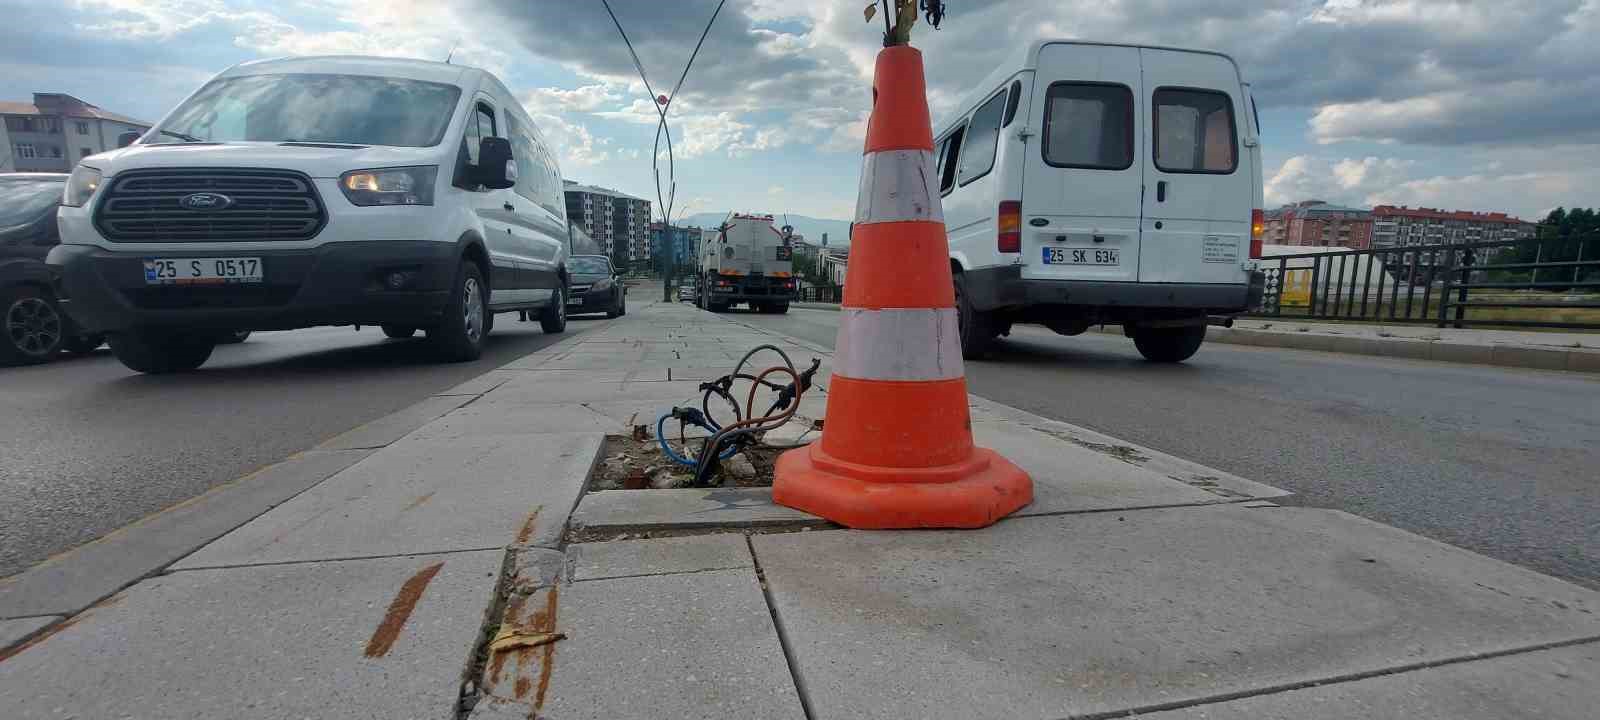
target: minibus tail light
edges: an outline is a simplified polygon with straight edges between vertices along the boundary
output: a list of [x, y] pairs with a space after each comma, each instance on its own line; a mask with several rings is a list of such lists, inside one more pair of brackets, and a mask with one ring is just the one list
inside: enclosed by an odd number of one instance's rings
[[997, 250], [1003, 253], [1014, 253], [1021, 252], [1021, 206], [1019, 201], [1004, 201], [999, 204]]
[[1251, 219], [1251, 230], [1249, 250], [1249, 258], [1254, 259], [1260, 259], [1263, 253], [1264, 221], [1264, 212], [1260, 209], [1253, 209]]

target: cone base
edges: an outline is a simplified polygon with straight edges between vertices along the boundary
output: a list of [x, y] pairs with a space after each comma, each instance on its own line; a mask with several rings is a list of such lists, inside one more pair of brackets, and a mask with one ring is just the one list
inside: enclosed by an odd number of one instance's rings
[[[959, 478], [944, 482], [877, 482], [863, 479], [850, 472], [851, 466], [828, 457], [816, 444], [781, 454], [776, 464], [772, 498], [778, 504], [800, 510], [854, 529], [979, 528], [988, 526], [1032, 502], [1032, 481], [1025, 471], [990, 449], [975, 448], [970, 459], [953, 467], [963, 472]], [[893, 473], [893, 469], [873, 468], [869, 476]]]

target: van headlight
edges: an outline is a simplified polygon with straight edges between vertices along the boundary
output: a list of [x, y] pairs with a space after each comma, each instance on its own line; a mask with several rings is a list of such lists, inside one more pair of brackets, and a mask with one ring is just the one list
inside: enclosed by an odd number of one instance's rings
[[339, 182], [340, 189], [351, 203], [358, 206], [402, 205], [432, 205], [438, 166], [416, 166], [414, 167], [386, 168], [350, 171], [342, 175]]
[[63, 193], [62, 205], [73, 207], [82, 207], [88, 203], [102, 182], [102, 173], [94, 168], [80, 164], [72, 171]]

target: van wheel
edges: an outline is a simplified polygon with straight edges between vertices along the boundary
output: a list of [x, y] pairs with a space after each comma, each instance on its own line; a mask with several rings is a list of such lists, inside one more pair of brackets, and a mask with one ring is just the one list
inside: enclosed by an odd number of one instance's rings
[[417, 327], [391, 324], [385, 324], [380, 326], [382, 331], [388, 338], [399, 339], [411, 338], [417, 330]]
[[964, 359], [980, 359], [985, 356], [997, 334], [993, 321], [993, 313], [979, 311], [972, 307], [965, 283], [964, 273], [954, 273], [953, 278], [956, 309], [958, 313], [958, 328], [962, 353]]
[[1182, 362], [1195, 354], [1204, 340], [1206, 333], [1206, 325], [1163, 328], [1139, 328], [1134, 331], [1133, 336], [1136, 347], [1147, 361], [1160, 363], [1171, 363]]
[[488, 314], [486, 293], [481, 271], [475, 263], [465, 260], [459, 266], [452, 293], [441, 322], [427, 332], [428, 339], [446, 362], [459, 362], [476, 360], [481, 356], [487, 329], [485, 318]]
[[555, 290], [551, 303], [540, 314], [541, 329], [548, 334], [555, 334], [564, 332], [567, 324], [566, 299], [566, 288], [562, 286]]
[[109, 342], [113, 353], [128, 369], [147, 374], [164, 374], [194, 370], [204, 364], [208, 360], [216, 345], [216, 335], [208, 333], [188, 335], [144, 332], [124, 332], [111, 335]]
[[17, 286], [0, 292], [0, 347], [0, 365], [16, 365], [42, 363], [51, 359], [60, 348], [70, 323], [52, 299], [36, 288], [28, 286]]

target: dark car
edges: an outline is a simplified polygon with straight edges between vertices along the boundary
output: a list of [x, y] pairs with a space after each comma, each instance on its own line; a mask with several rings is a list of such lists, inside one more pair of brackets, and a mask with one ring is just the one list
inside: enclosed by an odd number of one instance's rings
[[105, 338], [81, 333], [58, 306], [53, 273], [44, 261], [50, 249], [59, 243], [56, 213], [68, 175], [62, 174], [29, 173], [0, 173], [0, 365], [15, 365], [47, 362], [59, 352], [87, 353], [99, 346]]
[[604, 312], [610, 319], [626, 314], [626, 287], [606, 255], [574, 255], [568, 259], [568, 268], [571, 278], [568, 305], [568, 314]]

